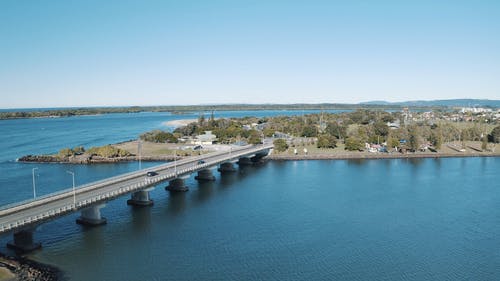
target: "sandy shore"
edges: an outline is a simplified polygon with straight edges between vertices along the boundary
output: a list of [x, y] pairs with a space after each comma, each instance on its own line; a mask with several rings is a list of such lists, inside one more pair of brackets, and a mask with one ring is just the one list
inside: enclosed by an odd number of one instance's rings
[[179, 120], [175, 120], [163, 122], [163, 125], [170, 127], [174, 127], [175, 128], [185, 126], [189, 124], [190, 123], [195, 122], [198, 120], [196, 119], [181, 119]]

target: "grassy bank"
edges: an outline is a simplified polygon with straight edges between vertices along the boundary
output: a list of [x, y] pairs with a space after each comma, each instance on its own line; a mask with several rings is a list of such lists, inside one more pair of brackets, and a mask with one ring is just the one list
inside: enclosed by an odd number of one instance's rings
[[[289, 147], [285, 152], [278, 152], [274, 151], [272, 155], [269, 156], [269, 159], [280, 160], [302, 160], [325, 159], [363, 159], [408, 158], [426, 158], [449, 157], [483, 157], [500, 156], [500, 144], [490, 144], [489, 151], [481, 151], [481, 142], [471, 142], [465, 142], [465, 151], [459, 151], [462, 147], [462, 143], [449, 143], [443, 144], [442, 148], [434, 152], [427, 150], [423, 152], [418, 151], [405, 153], [396, 152], [382, 153], [379, 152], [373, 153], [365, 151], [346, 151], [344, 145], [342, 144], [333, 149], [328, 149], [318, 148], [314, 145], [310, 144], [306, 145], [300, 145], [293, 147]], [[297, 150], [297, 154], [295, 154], [295, 149]], [[307, 153], [303, 150], [306, 149]]]

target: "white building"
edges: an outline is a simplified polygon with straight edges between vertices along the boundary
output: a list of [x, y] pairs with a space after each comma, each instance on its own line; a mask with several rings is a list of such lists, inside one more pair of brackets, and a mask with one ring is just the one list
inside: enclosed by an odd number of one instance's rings
[[209, 131], [205, 131], [205, 134], [200, 135], [196, 136], [194, 142], [192, 142], [196, 145], [206, 145], [213, 144], [214, 141], [216, 141], [217, 136], [211, 133], [213, 132]]

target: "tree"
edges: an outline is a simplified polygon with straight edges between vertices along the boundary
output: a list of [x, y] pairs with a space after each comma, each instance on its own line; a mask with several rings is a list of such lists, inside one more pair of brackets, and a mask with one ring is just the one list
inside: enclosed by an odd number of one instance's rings
[[274, 129], [270, 128], [264, 128], [263, 133], [265, 137], [272, 137], [274, 135], [275, 131]]
[[336, 146], [336, 138], [333, 136], [324, 134], [319, 136], [318, 135], [317, 147], [320, 148], [335, 148]]
[[360, 139], [359, 138], [354, 136], [349, 136], [351, 137], [346, 138], [345, 143], [345, 149], [351, 151], [362, 151], [364, 148], [364, 142]]
[[394, 137], [390, 137], [387, 141], [387, 146], [390, 148], [395, 148], [399, 146], [400, 144], [398, 139]]
[[489, 142], [498, 143], [500, 143], [500, 125], [496, 127], [495, 127], [492, 131], [488, 136], [488, 138]]
[[409, 129], [409, 136], [408, 145], [410, 150], [413, 151], [417, 151], [419, 147], [419, 136], [418, 127], [416, 126], [411, 126]]
[[215, 127], [216, 125], [214, 114], [214, 112], [212, 109], [211, 114], [209, 120], [209, 126], [211, 127]]
[[341, 139], [346, 136], [347, 128], [348, 127], [340, 125], [336, 122], [329, 122], [325, 130], [327, 134], [331, 134], [329, 135], [334, 136], [338, 139]]
[[177, 143], [178, 141], [177, 137], [174, 134], [167, 132], [159, 130], [152, 130], [154, 131], [147, 132], [141, 135], [140, 139], [145, 141], [157, 143]]
[[92, 155], [95, 155], [108, 158], [117, 157], [122, 157], [131, 155], [131, 153], [125, 150], [120, 149], [110, 145], [105, 145], [107, 146], [98, 147], [94, 147], [90, 148], [87, 152]]
[[198, 118], [198, 124], [201, 126], [203, 126], [205, 122], [205, 117], [203, 113], [200, 113], [199, 117]]
[[250, 130], [248, 139], [248, 143], [256, 145], [256, 144], [260, 144], [262, 141], [261, 137], [261, 133], [259, 131], [255, 130]]
[[389, 128], [386, 123], [382, 122], [383, 121], [378, 121], [373, 124], [374, 131], [376, 135], [385, 137], [386, 136], [387, 136], [389, 132]]
[[430, 137], [430, 139], [429, 139], [432, 144], [436, 149], [440, 149], [442, 145], [442, 137], [440, 131], [436, 129], [437, 130], [432, 130]]
[[317, 136], [317, 130], [314, 126], [310, 125], [309, 126], [305, 126], [302, 130], [302, 134], [300, 134], [304, 137], [313, 137]]
[[488, 144], [488, 140], [486, 136], [484, 136], [481, 141], [481, 148], [483, 151], [487, 149]]
[[69, 148], [64, 148], [60, 150], [59, 153], [58, 153], [60, 157], [66, 157], [73, 156], [74, 154], [73, 150]]
[[285, 139], [277, 139], [273, 141], [274, 147], [274, 149], [279, 152], [282, 152], [287, 150], [288, 149], [288, 145]]

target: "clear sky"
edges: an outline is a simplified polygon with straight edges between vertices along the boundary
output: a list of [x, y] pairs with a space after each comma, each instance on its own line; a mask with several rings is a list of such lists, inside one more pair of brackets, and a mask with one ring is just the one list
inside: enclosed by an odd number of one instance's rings
[[52, 0], [48, 1], [2, 0], [0, 4], [0, 108], [81, 106], [160, 105], [233, 103], [353, 103], [372, 100], [402, 101], [406, 100], [464, 98], [500, 99], [500, 1], [423, 0], [371, 1], [284, 1], [204, 0], [152, 1]]

